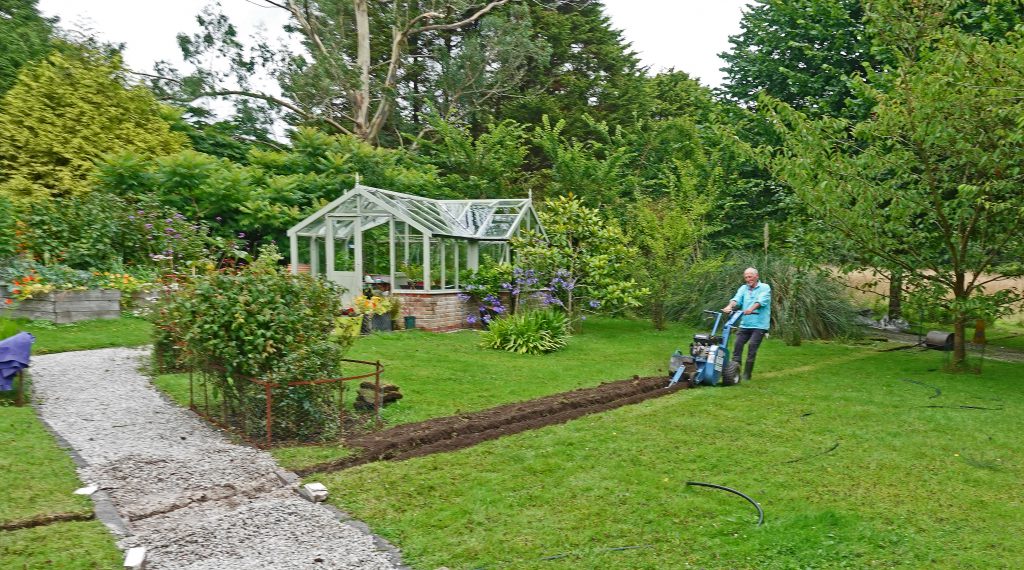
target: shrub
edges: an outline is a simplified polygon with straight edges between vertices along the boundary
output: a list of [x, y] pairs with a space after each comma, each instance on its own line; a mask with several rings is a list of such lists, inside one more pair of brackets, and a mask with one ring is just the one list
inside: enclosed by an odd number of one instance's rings
[[60, 263], [78, 269], [94, 271], [121, 271], [124, 266], [160, 266], [180, 270], [205, 261], [210, 255], [211, 250], [223, 245], [209, 237], [209, 228], [204, 224], [188, 220], [180, 214], [156, 204], [152, 198], [143, 196], [129, 199], [99, 192], [84, 195], [31, 203], [15, 215], [18, 251], [47, 263]]
[[702, 310], [719, 310], [726, 305], [742, 282], [743, 269], [752, 266], [759, 270], [760, 278], [772, 287], [771, 327], [773, 333], [780, 335], [788, 344], [799, 344], [801, 339], [824, 339], [859, 335], [861, 331], [856, 322], [856, 311], [844, 287], [824, 270], [802, 268], [791, 259], [778, 255], [767, 258], [750, 254], [736, 254], [719, 267], [693, 276], [679, 285], [668, 304], [668, 313], [673, 318], [698, 323], [703, 322]]
[[524, 354], [538, 354], [556, 351], [566, 346], [569, 337], [567, 316], [563, 313], [550, 310], [536, 310], [534, 311], [525, 311], [492, 320], [488, 330], [482, 333], [482, 345], [486, 347]]
[[240, 427], [251, 437], [263, 437], [266, 407], [264, 389], [243, 377], [273, 382], [279, 386], [273, 390], [274, 439], [325, 439], [337, 434], [340, 402], [334, 397], [336, 386], [329, 384], [298, 387], [284, 386], [289, 382], [338, 377], [345, 347], [338, 336], [336, 319], [341, 312], [340, 291], [331, 284], [304, 274], [294, 275], [280, 272], [275, 264], [280, 255], [270, 245], [252, 265], [238, 272], [221, 271], [201, 276], [164, 295], [154, 315], [158, 329], [156, 343], [163, 351], [172, 350], [177, 363], [205, 371], [222, 403], [222, 419]]

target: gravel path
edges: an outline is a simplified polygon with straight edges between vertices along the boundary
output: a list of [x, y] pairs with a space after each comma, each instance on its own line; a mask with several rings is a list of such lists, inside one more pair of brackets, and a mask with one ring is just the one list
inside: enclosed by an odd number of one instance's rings
[[146, 569], [204, 570], [225, 569], [352, 569], [369, 570], [401, 568], [395, 551], [354, 524], [339, 522], [337, 511], [303, 500], [294, 491], [289, 472], [281, 471], [266, 452], [232, 444], [190, 412], [166, 401], [140, 371], [148, 352], [140, 349], [105, 349], [34, 357], [31, 370], [34, 393], [42, 419], [77, 452], [80, 478], [105, 490], [126, 526], [119, 547], [145, 546], [148, 550]]

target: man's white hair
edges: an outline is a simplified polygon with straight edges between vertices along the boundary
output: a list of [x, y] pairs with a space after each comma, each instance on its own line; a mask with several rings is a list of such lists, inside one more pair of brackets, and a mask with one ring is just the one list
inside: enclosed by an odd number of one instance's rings
[[744, 270], [744, 275], [748, 273], [748, 272], [752, 272], [754, 275], [759, 277], [759, 273], [757, 269], [753, 267], [749, 267]]

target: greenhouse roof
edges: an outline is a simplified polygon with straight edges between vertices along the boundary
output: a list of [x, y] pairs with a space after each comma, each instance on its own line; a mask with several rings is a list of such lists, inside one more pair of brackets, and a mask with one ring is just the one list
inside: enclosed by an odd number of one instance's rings
[[[528, 227], [542, 231], [530, 199], [436, 200], [357, 184], [354, 188], [287, 231], [289, 236], [321, 237], [325, 235], [326, 221], [332, 217], [341, 221], [354, 216], [360, 217], [363, 230], [386, 222], [391, 218], [407, 223], [425, 234], [489, 241], [506, 241], [514, 235], [525, 220]], [[351, 224], [340, 223], [335, 226], [336, 238], [344, 238], [351, 230]]]

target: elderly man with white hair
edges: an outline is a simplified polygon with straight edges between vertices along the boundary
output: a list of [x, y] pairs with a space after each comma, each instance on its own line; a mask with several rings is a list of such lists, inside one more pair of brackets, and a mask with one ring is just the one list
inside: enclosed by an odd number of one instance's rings
[[732, 359], [738, 366], [742, 366], [742, 353], [744, 346], [749, 345], [745, 367], [742, 367], [741, 381], [750, 381], [759, 345], [770, 328], [771, 290], [769, 285], [760, 281], [758, 270], [749, 266], [744, 272], [744, 284], [739, 287], [736, 294], [723, 310], [727, 315], [738, 309], [744, 312], [736, 337]]

